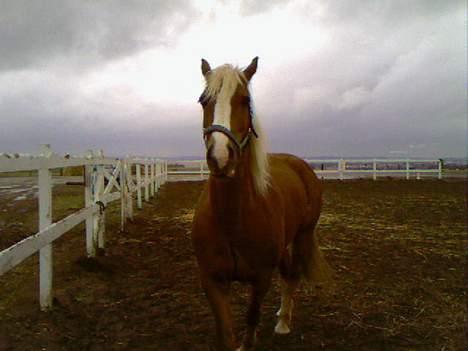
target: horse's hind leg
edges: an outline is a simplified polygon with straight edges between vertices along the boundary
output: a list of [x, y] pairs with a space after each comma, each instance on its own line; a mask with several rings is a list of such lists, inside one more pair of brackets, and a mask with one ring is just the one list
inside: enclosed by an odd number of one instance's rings
[[301, 278], [311, 281], [317, 282], [321, 281], [326, 282], [329, 278], [331, 273], [330, 269], [321, 252], [314, 231], [314, 225], [298, 233], [294, 241], [280, 267], [281, 281], [281, 307], [277, 314], [279, 318], [274, 331], [279, 334], [288, 334], [290, 331], [290, 325], [292, 314], [294, 294]]
[[292, 312], [294, 305], [293, 296], [300, 280], [287, 280], [281, 279], [280, 283], [281, 285], [281, 306], [277, 313], [278, 321], [274, 329], [275, 333], [280, 334], [290, 334], [290, 325], [292, 317]]
[[292, 316], [292, 312], [294, 305], [294, 294], [296, 290], [299, 283], [299, 275], [295, 273], [280, 271], [281, 275], [280, 283], [281, 293], [281, 304], [280, 308], [277, 313], [278, 321], [274, 329], [275, 333], [280, 334], [290, 334], [290, 327]]

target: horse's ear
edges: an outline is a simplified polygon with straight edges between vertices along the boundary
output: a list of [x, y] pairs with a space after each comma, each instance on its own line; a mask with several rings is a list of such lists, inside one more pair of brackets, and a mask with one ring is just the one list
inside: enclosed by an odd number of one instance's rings
[[245, 68], [243, 72], [248, 82], [256, 72], [258, 63], [258, 57], [255, 57], [249, 65], [249, 66]]
[[202, 61], [201, 67], [202, 73], [205, 77], [206, 75], [210, 70], [211, 72], [211, 68], [208, 62], [204, 59], [200, 60]]

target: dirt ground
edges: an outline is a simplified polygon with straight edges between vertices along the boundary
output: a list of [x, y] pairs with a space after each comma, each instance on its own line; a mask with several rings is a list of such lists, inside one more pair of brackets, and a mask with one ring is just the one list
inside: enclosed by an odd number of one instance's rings
[[[292, 334], [280, 337], [273, 334], [279, 298], [277, 282], [267, 295], [256, 350], [466, 350], [466, 300], [465, 269], [467, 249], [465, 187], [464, 182], [384, 180], [378, 181], [357, 180], [353, 181], [326, 181], [323, 213], [318, 228], [322, 247], [335, 273], [333, 289], [315, 291], [303, 286], [298, 293], [293, 319]], [[107, 249], [105, 255], [92, 260], [86, 258], [83, 226], [78, 227], [58, 240], [54, 246], [55, 306], [51, 312], [40, 313], [38, 303], [38, 258], [34, 256], [0, 278], [0, 350], [159, 350], [164, 351], [209, 350], [214, 336], [214, 322], [198, 282], [196, 265], [190, 241], [190, 224], [196, 202], [202, 187], [202, 182], [177, 182], [165, 184], [155, 198], [145, 205], [124, 233], [119, 231], [119, 206], [111, 206], [107, 211]], [[0, 250], [36, 230], [36, 199], [30, 198], [14, 201], [4, 195], [0, 199]], [[82, 187], [59, 185], [54, 188], [54, 218], [59, 219], [83, 206]], [[234, 287], [233, 306], [237, 323], [237, 333], [242, 333], [247, 289], [237, 283]]]

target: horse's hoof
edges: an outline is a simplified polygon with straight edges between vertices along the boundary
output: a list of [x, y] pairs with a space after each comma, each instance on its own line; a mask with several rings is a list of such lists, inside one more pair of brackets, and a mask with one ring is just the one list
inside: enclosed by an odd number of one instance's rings
[[274, 331], [276, 334], [285, 335], [290, 333], [290, 329], [287, 324], [282, 321], [279, 321], [275, 327]]

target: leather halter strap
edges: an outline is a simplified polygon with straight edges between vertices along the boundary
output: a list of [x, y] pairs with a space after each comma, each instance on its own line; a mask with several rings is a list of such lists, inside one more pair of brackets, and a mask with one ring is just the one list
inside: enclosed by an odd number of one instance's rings
[[205, 137], [206, 137], [214, 132], [220, 132], [229, 138], [236, 146], [239, 153], [241, 153], [250, 140], [252, 134], [256, 135], [257, 136], [253, 129], [249, 128], [247, 135], [240, 141], [238, 141], [234, 134], [227, 128], [221, 125], [214, 124], [206, 128], [204, 128], [203, 133]]

